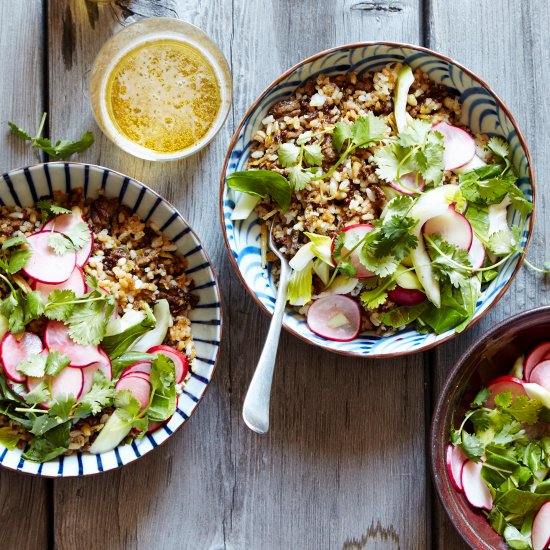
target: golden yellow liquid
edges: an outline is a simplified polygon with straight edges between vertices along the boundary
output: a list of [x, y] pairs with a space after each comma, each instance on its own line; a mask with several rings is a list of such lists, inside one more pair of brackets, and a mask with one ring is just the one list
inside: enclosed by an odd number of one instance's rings
[[203, 54], [191, 45], [171, 39], [161, 39], [146, 43], [127, 53], [115, 66], [107, 82], [105, 99], [108, 113], [117, 130], [132, 142], [159, 153], [177, 152], [192, 146], [204, 136], [215, 121], [221, 105], [220, 86], [213, 68]]

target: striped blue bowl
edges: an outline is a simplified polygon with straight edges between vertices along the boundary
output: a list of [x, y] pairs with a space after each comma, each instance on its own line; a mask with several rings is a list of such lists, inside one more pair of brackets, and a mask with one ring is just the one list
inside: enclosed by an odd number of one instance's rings
[[95, 474], [123, 466], [139, 458], [164, 442], [185, 423], [197, 407], [212, 379], [220, 349], [222, 316], [219, 289], [214, 271], [200, 241], [181, 214], [171, 204], [145, 185], [127, 176], [102, 167], [84, 164], [56, 162], [32, 166], [3, 174], [0, 178], [0, 205], [33, 206], [41, 197], [50, 196], [55, 192], [67, 193], [74, 189], [83, 188], [85, 197], [96, 198], [98, 190], [103, 189], [106, 197], [117, 198], [143, 220], [153, 221], [177, 246], [179, 254], [186, 257], [188, 261], [187, 273], [192, 277], [195, 285], [193, 292], [199, 299], [198, 305], [191, 313], [192, 330], [197, 356], [191, 366], [192, 374], [178, 400], [176, 412], [165, 425], [129, 445], [121, 445], [112, 451], [97, 455], [81, 453], [61, 457], [42, 464], [22, 460], [20, 449], [8, 450], [0, 444], [0, 465], [10, 469], [50, 477], [69, 477]]
[[[247, 290], [265, 312], [273, 313], [276, 290], [269, 270], [262, 269], [260, 259], [260, 226], [256, 213], [244, 221], [231, 221], [231, 214], [235, 204], [236, 193], [225, 186], [226, 175], [245, 169], [252, 145], [251, 139], [272, 105], [292, 94], [295, 89], [321, 73], [332, 75], [355, 71], [359, 74], [379, 69], [391, 62], [406, 63], [414, 69], [420, 68], [436, 82], [444, 85], [458, 95], [463, 107], [463, 122], [476, 133], [483, 133], [504, 138], [511, 146], [512, 162], [519, 175], [519, 185], [526, 198], [534, 202], [535, 194], [534, 178], [529, 153], [524, 139], [510, 111], [488, 85], [471, 71], [447, 57], [427, 49], [411, 45], [375, 42], [347, 45], [322, 52], [303, 61], [291, 68], [271, 84], [249, 108], [231, 141], [221, 175], [220, 212], [225, 242], [237, 273]], [[309, 331], [303, 315], [288, 307], [284, 317], [285, 328], [305, 341], [331, 351], [354, 356], [377, 358], [404, 355], [429, 349], [456, 336], [452, 330], [440, 335], [424, 334], [405, 328], [388, 337], [380, 337], [370, 332], [363, 332], [352, 342], [336, 342], [327, 340]], [[517, 256], [508, 260], [501, 268], [498, 275], [483, 291], [470, 326], [479, 320], [504, 294], [521, 265], [523, 257]], [[525, 221], [521, 245], [528, 246], [535, 217], [530, 215]], [[519, 222], [520, 216], [515, 212], [509, 212], [510, 221]]]

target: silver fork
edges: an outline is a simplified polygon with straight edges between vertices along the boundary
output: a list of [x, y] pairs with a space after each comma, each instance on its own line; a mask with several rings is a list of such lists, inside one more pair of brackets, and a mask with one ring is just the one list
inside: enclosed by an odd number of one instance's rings
[[243, 418], [247, 426], [252, 430], [261, 434], [267, 433], [269, 426], [269, 412], [271, 388], [286, 300], [288, 285], [291, 273], [291, 269], [287, 260], [275, 245], [273, 238], [273, 224], [269, 234], [269, 247], [280, 261], [281, 267], [278, 287], [273, 315], [263, 349], [243, 404]]

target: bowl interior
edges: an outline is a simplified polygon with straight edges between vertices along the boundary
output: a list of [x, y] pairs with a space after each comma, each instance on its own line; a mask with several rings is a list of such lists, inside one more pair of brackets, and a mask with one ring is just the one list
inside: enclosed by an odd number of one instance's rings
[[[276, 290], [269, 271], [267, 275], [260, 264], [260, 225], [255, 212], [245, 221], [231, 221], [231, 215], [238, 194], [225, 186], [225, 176], [235, 171], [245, 169], [252, 144], [251, 138], [274, 103], [290, 95], [305, 81], [322, 73], [331, 75], [354, 71], [361, 73], [379, 69], [391, 62], [407, 63], [414, 69], [421, 68], [436, 82], [445, 85], [457, 93], [463, 106], [463, 121], [476, 133], [485, 133], [491, 136], [500, 136], [510, 142], [513, 164], [519, 175], [519, 185], [528, 200], [533, 198], [533, 185], [527, 150], [519, 131], [504, 105], [483, 82], [466, 69], [438, 54], [410, 46], [377, 43], [345, 46], [319, 54], [291, 69], [271, 85], [250, 108], [232, 140], [222, 175], [221, 215], [225, 239], [234, 265], [246, 288], [265, 311], [273, 313]], [[390, 337], [381, 338], [371, 333], [363, 333], [352, 342], [332, 342], [319, 337], [309, 330], [303, 316], [288, 308], [283, 322], [286, 328], [304, 340], [329, 350], [353, 355], [374, 357], [399, 355], [427, 349], [454, 336], [453, 330], [440, 335], [419, 333], [410, 329], [404, 329]], [[504, 292], [518, 267], [519, 257], [508, 260], [501, 268], [498, 276], [485, 288], [478, 303], [473, 322], [479, 320]], [[521, 243], [526, 244], [530, 235], [531, 216], [527, 217]], [[520, 223], [519, 214], [510, 212], [510, 220]]]
[[0, 462], [4, 467], [29, 473], [47, 476], [76, 476], [96, 473], [119, 467], [136, 459], [161, 444], [188, 419], [197, 406], [211, 380], [218, 355], [221, 335], [221, 312], [219, 291], [214, 272], [198, 238], [177, 210], [153, 191], [141, 183], [119, 173], [97, 166], [73, 163], [47, 163], [9, 172], [0, 178], [0, 205], [32, 206], [41, 197], [51, 196], [56, 190], [66, 193], [74, 189], [83, 188], [86, 197], [96, 198], [98, 190], [103, 189], [106, 196], [110, 198], [118, 197], [123, 205], [128, 206], [144, 220], [153, 221], [178, 247], [178, 253], [188, 258], [187, 273], [193, 278], [195, 286], [193, 291], [199, 298], [198, 307], [191, 312], [192, 332], [197, 354], [192, 366], [192, 375], [179, 398], [176, 412], [166, 425], [129, 445], [123, 445], [112, 451], [98, 455], [77, 453], [40, 464], [22, 460], [19, 449], [11, 451], [0, 445]]
[[503, 550], [508, 548], [501, 537], [492, 530], [482, 513], [474, 510], [469, 504], [462, 493], [458, 493], [451, 484], [445, 465], [445, 449], [448, 442], [450, 426], [459, 424], [461, 419], [477, 392], [493, 378], [507, 374], [517, 357], [522, 354], [526, 354], [540, 342], [547, 341], [550, 328], [550, 306], [523, 313], [511, 319], [507, 319], [487, 333], [482, 340], [473, 345], [462, 357], [452, 371], [441, 393], [434, 411], [431, 434], [431, 454], [434, 483], [448, 515], [459, 532], [472, 547]]

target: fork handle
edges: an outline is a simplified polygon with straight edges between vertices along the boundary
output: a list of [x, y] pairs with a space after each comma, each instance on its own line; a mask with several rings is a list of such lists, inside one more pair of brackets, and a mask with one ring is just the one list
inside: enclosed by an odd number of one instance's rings
[[287, 262], [281, 262], [281, 271], [273, 315], [263, 349], [243, 404], [243, 418], [249, 429], [264, 435], [269, 429], [269, 413], [271, 386], [285, 307], [287, 291], [291, 272]]

